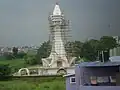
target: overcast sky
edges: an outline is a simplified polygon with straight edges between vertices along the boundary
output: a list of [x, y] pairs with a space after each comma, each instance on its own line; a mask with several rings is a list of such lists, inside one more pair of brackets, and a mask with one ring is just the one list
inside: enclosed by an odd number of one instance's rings
[[[57, 0], [0, 0], [0, 46], [5, 45], [3, 46], [23, 45], [38, 45], [44, 41], [48, 40], [49, 27], [48, 26], [48, 16], [49, 12], [52, 12], [55, 4]], [[89, 37], [92, 37], [97, 38], [104, 35], [120, 35], [120, 0], [59, 0], [60, 2], [60, 7], [66, 16], [66, 18], [70, 20], [71, 24], [72, 32], [71, 32], [73, 41], [74, 40], [85, 40]]]

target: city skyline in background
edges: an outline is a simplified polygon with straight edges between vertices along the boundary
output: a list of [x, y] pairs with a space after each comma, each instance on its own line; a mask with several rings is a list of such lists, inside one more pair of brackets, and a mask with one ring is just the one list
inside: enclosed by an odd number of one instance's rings
[[[1, 0], [0, 3], [0, 46], [6, 46], [35, 45], [39, 45], [43, 42], [48, 40], [49, 38], [49, 25], [48, 18], [49, 12], [51, 12], [51, 14], [56, 3], [56, 0], [19, 0]], [[107, 35], [116, 36], [120, 36], [120, 9], [119, 11], [120, 5], [120, 1], [118, 0], [69, 0], [59, 0], [60, 7], [67, 19], [71, 21], [71, 30], [72, 40], [78, 40], [83, 41], [87, 39], [88, 38], [98, 38], [101, 36]]]

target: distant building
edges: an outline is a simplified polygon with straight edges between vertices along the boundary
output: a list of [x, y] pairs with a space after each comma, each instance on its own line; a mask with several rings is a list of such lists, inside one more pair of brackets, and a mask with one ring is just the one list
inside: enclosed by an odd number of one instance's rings
[[12, 53], [12, 48], [8, 47], [5, 47], [0, 50], [4, 53]]

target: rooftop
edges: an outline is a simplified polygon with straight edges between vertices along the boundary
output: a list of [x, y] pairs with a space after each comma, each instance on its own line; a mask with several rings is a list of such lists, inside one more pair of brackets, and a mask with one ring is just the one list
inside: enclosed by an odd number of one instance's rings
[[78, 65], [81, 67], [102, 67], [115, 66], [120, 66], [120, 62], [113, 62], [107, 61], [109, 62], [83, 62]]

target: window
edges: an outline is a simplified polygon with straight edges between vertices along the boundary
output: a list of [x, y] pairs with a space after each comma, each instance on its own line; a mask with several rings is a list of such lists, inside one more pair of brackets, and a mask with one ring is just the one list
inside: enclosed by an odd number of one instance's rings
[[90, 79], [91, 84], [97, 84], [97, 77], [95, 76], [91, 76]]
[[105, 83], [109, 82], [109, 77], [105, 76], [101, 77], [97, 77], [97, 82], [100, 83]]
[[70, 77], [70, 83], [76, 83], [75, 77]]
[[116, 76], [97, 76], [99, 77], [95, 76], [91, 76], [90, 78], [90, 82], [92, 86], [97, 86], [95, 85], [100, 86], [115, 86], [116, 84]]

